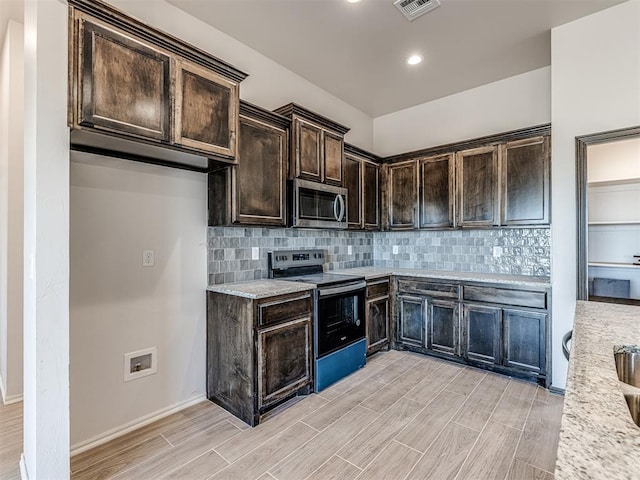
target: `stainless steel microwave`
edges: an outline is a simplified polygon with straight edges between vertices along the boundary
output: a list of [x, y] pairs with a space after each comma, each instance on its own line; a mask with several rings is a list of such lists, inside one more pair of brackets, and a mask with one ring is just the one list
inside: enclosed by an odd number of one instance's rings
[[296, 179], [291, 182], [291, 198], [293, 202], [292, 215], [292, 227], [300, 227], [342, 229], [347, 228], [347, 189], [345, 188], [322, 184], [304, 180]]

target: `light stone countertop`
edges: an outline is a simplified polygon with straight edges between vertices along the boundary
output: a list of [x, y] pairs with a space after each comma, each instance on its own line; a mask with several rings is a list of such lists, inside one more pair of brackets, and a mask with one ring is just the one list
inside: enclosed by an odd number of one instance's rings
[[598, 479], [640, 479], [640, 429], [632, 420], [617, 376], [614, 358], [614, 345], [640, 345], [640, 307], [578, 301], [576, 308], [564, 405], [555, 475], [555, 480]]
[[366, 267], [348, 268], [347, 269], [333, 270], [329, 273], [363, 275], [368, 280], [391, 275], [420, 277], [459, 281], [483, 282], [488, 283], [527, 287], [540, 287], [545, 288], [550, 287], [550, 281], [548, 277], [519, 276], [499, 274], [464, 272], [434, 270], [418, 269], [396, 268]]
[[311, 284], [297, 282], [269, 279], [258, 280], [243, 282], [213, 285], [208, 287], [207, 290], [213, 292], [253, 299], [259, 299], [263, 298], [313, 290], [315, 286]]

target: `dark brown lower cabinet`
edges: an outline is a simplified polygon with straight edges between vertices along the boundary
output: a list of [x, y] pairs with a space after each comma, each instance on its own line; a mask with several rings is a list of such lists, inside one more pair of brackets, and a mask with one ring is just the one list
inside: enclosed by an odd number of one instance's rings
[[533, 371], [537, 373], [544, 373], [546, 368], [545, 349], [547, 314], [539, 312], [511, 309], [503, 309], [504, 344], [504, 366]]
[[451, 359], [477, 367], [523, 378], [548, 386], [550, 381], [550, 365], [547, 357], [549, 352], [548, 291], [546, 287], [519, 287], [442, 279], [399, 277], [397, 281], [398, 292], [394, 309], [396, 316], [397, 327], [394, 337], [394, 347]]
[[309, 345], [312, 333], [311, 323], [308, 316], [297, 320], [265, 329], [258, 330], [258, 354], [259, 376], [258, 387], [259, 409], [269, 406], [290, 395], [294, 391], [308, 384], [311, 378], [311, 362]]
[[455, 356], [459, 355], [459, 311], [457, 302], [438, 300], [427, 300], [427, 322], [428, 337], [427, 348], [431, 350], [439, 352], [443, 354]]
[[469, 360], [491, 364], [500, 364], [501, 315], [501, 308], [465, 304], [463, 307], [465, 357]]
[[426, 348], [426, 342], [425, 309], [426, 300], [418, 297], [403, 295], [398, 295], [398, 343], [402, 345], [421, 348]]
[[385, 278], [381, 280], [374, 280], [367, 282], [366, 319], [367, 355], [388, 348], [390, 342], [389, 327], [389, 314], [390, 310], [389, 291], [390, 278]]
[[425, 299], [406, 295], [398, 295], [398, 344], [421, 348], [425, 348], [426, 344], [426, 331], [424, 311], [425, 311]]
[[312, 321], [313, 313], [311, 291], [287, 295], [256, 299], [209, 291], [207, 295], [207, 397], [252, 426], [257, 425], [264, 414], [283, 401], [298, 394], [310, 394], [312, 382]]

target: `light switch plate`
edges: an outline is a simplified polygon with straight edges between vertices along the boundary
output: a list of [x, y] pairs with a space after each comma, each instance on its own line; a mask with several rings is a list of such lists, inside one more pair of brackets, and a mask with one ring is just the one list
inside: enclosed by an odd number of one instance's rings
[[347, 248], [347, 252], [350, 256], [353, 252], [353, 249], [351, 245], [350, 244]]
[[399, 250], [398, 246], [396, 245], [395, 244], [392, 248], [393, 254], [398, 254]]
[[251, 254], [251, 259], [254, 260], [259, 260], [259, 247], [252, 247]]
[[493, 256], [496, 257], [501, 257], [503, 253], [503, 248], [499, 246], [494, 246], [493, 249]]

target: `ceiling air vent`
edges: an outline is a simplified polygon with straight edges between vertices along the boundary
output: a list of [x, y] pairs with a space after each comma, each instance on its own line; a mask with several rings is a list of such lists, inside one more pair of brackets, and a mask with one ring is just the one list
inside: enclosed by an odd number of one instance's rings
[[439, 0], [396, 0], [394, 4], [403, 14], [409, 21], [411, 21], [441, 5]]

